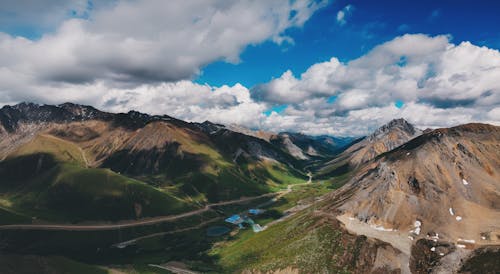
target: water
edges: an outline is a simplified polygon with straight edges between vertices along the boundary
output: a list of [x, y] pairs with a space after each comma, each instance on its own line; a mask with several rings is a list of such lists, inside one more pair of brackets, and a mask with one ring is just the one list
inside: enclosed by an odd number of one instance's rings
[[226, 234], [230, 232], [231, 230], [230, 228], [223, 226], [211, 226], [213, 227], [209, 227], [206, 231], [207, 236], [214, 237], [221, 236]]

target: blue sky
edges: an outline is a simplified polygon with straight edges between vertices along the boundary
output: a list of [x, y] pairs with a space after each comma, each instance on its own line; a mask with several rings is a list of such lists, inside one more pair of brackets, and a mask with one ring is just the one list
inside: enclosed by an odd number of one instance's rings
[[29, 101], [44, 104], [56, 104], [68, 101], [92, 105], [105, 110], [117, 112], [133, 110], [156, 114], [167, 114], [189, 121], [210, 121], [272, 131], [298, 131], [310, 134], [327, 134], [343, 136], [358, 136], [368, 133], [389, 120], [402, 117], [422, 128], [450, 126], [468, 122], [500, 123], [500, 38], [499, 1], [371, 1], [345, 0], [233, 0], [198, 1], [194, 0], [27, 0], [3, 2], [0, 6], [0, 105]]
[[[499, 1], [480, 1], [471, 6], [471, 1], [336, 1], [319, 11], [301, 28], [288, 30], [286, 34], [294, 38], [294, 43], [281, 45], [268, 42], [246, 48], [241, 55], [241, 62], [234, 64], [223, 61], [219, 61], [204, 67], [201, 75], [195, 79], [196, 82], [217, 85], [242, 83], [246, 86], [251, 87], [278, 77], [285, 71], [289, 69], [296, 74], [300, 74], [313, 64], [327, 60], [334, 56], [346, 62], [364, 55], [375, 46], [392, 39], [404, 33], [423, 33], [431, 35], [449, 34], [452, 42], [470, 41], [474, 44], [500, 49], [500, 34], [498, 30], [500, 5]], [[337, 22], [337, 13], [347, 6], [353, 7], [346, 16], [344, 25]], [[282, 112], [286, 105], [275, 105], [266, 112], [268, 116], [273, 110], [278, 113]], [[401, 108], [405, 103], [397, 99], [394, 106]]]
[[[301, 28], [291, 29], [285, 33], [294, 39], [294, 44], [278, 45], [270, 41], [257, 45], [251, 45], [246, 48], [241, 55], [241, 63], [233, 64], [222, 61], [215, 62], [203, 68], [203, 74], [196, 78], [196, 82], [217, 85], [241, 83], [250, 87], [270, 80], [274, 77], [279, 77], [286, 69], [291, 69], [294, 73], [299, 74], [315, 63], [325, 61], [334, 56], [345, 62], [361, 56], [377, 45], [390, 40], [404, 33], [423, 33], [431, 35], [450, 34], [453, 42], [469, 41], [477, 45], [484, 45], [491, 48], [500, 49], [499, 19], [500, 1], [465, 1], [461, 0], [441, 1], [394, 1], [364, 1], [334, 1], [325, 8], [320, 10]], [[348, 5], [354, 6], [353, 11], [347, 16], [345, 25], [339, 25], [336, 19], [338, 11]]]

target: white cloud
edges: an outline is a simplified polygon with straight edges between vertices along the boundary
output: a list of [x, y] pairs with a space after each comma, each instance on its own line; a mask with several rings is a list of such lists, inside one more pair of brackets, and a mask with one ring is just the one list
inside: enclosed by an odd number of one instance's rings
[[[360, 58], [344, 63], [335, 58], [314, 65], [297, 77], [289, 69], [278, 78], [249, 90], [241, 85], [215, 87], [197, 84], [188, 80], [205, 64], [221, 59], [238, 63], [240, 51], [246, 46], [271, 39], [277, 43], [290, 42], [290, 38], [283, 35], [286, 29], [302, 25], [325, 2], [307, 1], [193, 1], [144, 1], [120, 1], [113, 5], [101, 7], [90, 13], [90, 19], [67, 19], [54, 31], [35, 41], [0, 33], [0, 104], [10, 104], [25, 101], [44, 103], [60, 103], [68, 101], [93, 105], [109, 111], [127, 111], [132, 109], [155, 114], [167, 114], [182, 119], [201, 122], [205, 120], [227, 124], [234, 123], [249, 127], [275, 131], [300, 131], [311, 134], [363, 135], [394, 118], [403, 117], [421, 127], [449, 126], [474, 121], [500, 124], [500, 81], [500, 51], [467, 43], [453, 44], [448, 36], [406, 35], [394, 39], [378, 46]], [[262, 113], [277, 104], [288, 104], [284, 111], [266, 116]], [[398, 100], [405, 102], [401, 109], [393, 105]]]
[[207, 85], [196, 84], [189, 81], [180, 81], [175, 83], [164, 83], [157, 85], [144, 85], [128, 89], [117, 89], [107, 90], [104, 97], [100, 98], [97, 104], [103, 108], [111, 111], [120, 112], [131, 110], [139, 110], [154, 114], [166, 114], [186, 120], [191, 121], [202, 122], [206, 120], [226, 124], [234, 123], [248, 126], [254, 128], [260, 127], [260, 121], [266, 116], [262, 113], [266, 110], [265, 104], [255, 102], [250, 98], [250, 94], [248, 89], [239, 84], [233, 86], [211, 87]]
[[147, 82], [177, 81], [190, 78], [197, 74], [202, 66], [217, 60], [225, 60], [229, 62], [238, 62], [240, 53], [247, 45], [254, 44], [270, 39], [278, 43], [292, 40], [282, 33], [289, 28], [302, 26], [315, 11], [325, 5], [327, 1], [300, 0], [296, 1], [281, 0], [273, 1], [227, 1], [223, 0], [199, 1], [174, 0], [170, 1], [156, 0], [140, 0], [136, 1], [121, 1], [88, 12], [89, 19], [67, 19], [52, 33], [46, 34], [37, 41], [31, 41], [0, 34], [0, 66], [21, 78], [27, 76], [32, 77], [34, 81], [51, 82], [89, 83], [100, 80], [141, 84]]
[[354, 8], [355, 7], [349, 4], [342, 9], [337, 12], [337, 14], [336, 19], [338, 24], [341, 25], [341, 26], [346, 24], [347, 17], [350, 16]]
[[[88, 0], [17, 0], [13, 1], [2, 1], [0, 8], [0, 29], [5, 31], [17, 29], [30, 29], [35, 32], [50, 31], [63, 21], [71, 17], [85, 17], [93, 7]], [[97, 3], [104, 4], [101, 2], [107, 2], [102, 0]]]
[[[366, 55], [346, 63], [341, 63], [335, 56], [327, 62], [318, 63], [312, 66], [297, 78], [288, 70], [281, 77], [256, 87], [252, 95], [255, 99], [277, 104], [290, 104], [289, 109], [296, 110], [293, 115], [283, 118], [272, 117], [280, 125], [293, 124], [293, 117], [310, 117], [311, 121], [308, 126], [301, 126], [306, 132], [327, 132], [339, 134], [365, 134], [377, 126], [394, 118], [403, 117], [422, 127], [450, 126], [475, 121], [499, 124], [500, 120], [497, 109], [500, 104], [500, 83], [497, 78], [500, 73], [500, 51], [476, 46], [466, 41], [457, 45], [450, 43], [448, 36], [437, 36], [433, 37], [417, 34], [401, 36], [376, 47]], [[400, 110], [393, 105], [397, 101], [403, 101], [405, 104]], [[332, 95], [337, 99], [332, 103], [326, 102]], [[303, 122], [295, 119], [296, 125]], [[357, 124], [363, 124], [362, 129]]]

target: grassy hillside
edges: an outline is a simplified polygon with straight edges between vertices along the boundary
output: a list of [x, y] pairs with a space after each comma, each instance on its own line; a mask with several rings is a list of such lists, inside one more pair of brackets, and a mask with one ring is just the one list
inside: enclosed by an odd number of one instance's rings
[[[80, 148], [71, 142], [47, 135], [40, 135], [31, 142], [19, 148], [5, 160], [0, 163], [0, 197], [8, 204], [5, 208], [28, 216], [46, 220], [73, 222], [99, 220], [110, 221], [173, 214], [193, 209], [201, 203], [222, 201], [260, 195], [268, 192], [282, 190], [289, 184], [303, 183], [307, 181], [307, 177], [298, 171], [277, 162], [265, 161], [248, 164], [236, 164], [228, 161], [220, 154], [206, 145], [189, 143], [189, 150], [198, 152], [197, 158], [189, 158], [186, 151], [179, 161], [171, 161], [171, 166], [159, 160], [158, 165], [165, 169], [164, 173], [148, 175], [136, 175], [134, 179], [105, 168], [86, 168], [84, 157]], [[114, 169], [121, 170], [120, 166], [125, 166], [133, 162], [141, 163], [143, 159], [150, 159], [152, 155], [126, 153], [110, 157], [108, 161], [113, 164]], [[13, 223], [15, 219], [12, 215], [9, 222]], [[161, 157], [169, 158], [168, 153]], [[200, 164], [194, 164], [197, 160]]]
[[76, 145], [68, 141], [55, 137], [51, 135], [37, 135], [32, 141], [17, 148], [14, 152], [10, 154], [8, 158], [10, 158], [38, 153], [45, 153], [50, 154], [55, 156], [58, 161], [72, 163], [84, 166], [86, 165], [85, 157], [82, 150]]
[[0, 225], [11, 224], [27, 223], [31, 221], [31, 218], [27, 216], [18, 213], [6, 208], [0, 207]]
[[275, 151], [271, 144], [239, 134], [230, 132], [214, 139], [192, 126], [161, 122], [153, 122], [133, 131], [119, 127], [113, 127], [103, 121], [49, 126], [45, 133], [39, 133], [31, 141], [16, 148], [0, 165], [0, 198], [6, 201], [5, 209], [45, 220], [72, 221], [111, 221], [173, 214], [192, 209], [208, 203], [259, 195], [285, 189], [287, 185], [307, 182], [307, 176], [291, 166], [267, 157], [288, 158], [280, 152]]
[[89, 168], [84, 168], [71, 163], [62, 163], [58, 161], [50, 154], [32, 154], [30, 155], [10, 158], [0, 163], [0, 188], [4, 200], [10, 204], [11, 209], [33, 216], [48, 220], [69, 221], [109, 220], [132, 219], [141, 217], [174, 214], [194, 208], [185, 202], [142, 182], [119, 175], [107, 169]]
[[257, 234], [249, 234], [245, 237], [218, 246], [212, 249], [211, 254], [219, 258], [219, 264], [226, 273], [239, 272], [245, 269], [252, 270], [271, 271], [290, 267], [296, 269], [304, 269], [311, 273], [326, 273], [324, 271], [343, 272], [344, 268], [338, 267], [339, 263], [335, 258], [344, 253], [346, 248], [342, 243], [342, 233], [331, 228], [327, 223], [321, 222], [321, 218], [313, 218], [308, 214], [303, 214], [288, 220], [277, 224], [264, 231]]

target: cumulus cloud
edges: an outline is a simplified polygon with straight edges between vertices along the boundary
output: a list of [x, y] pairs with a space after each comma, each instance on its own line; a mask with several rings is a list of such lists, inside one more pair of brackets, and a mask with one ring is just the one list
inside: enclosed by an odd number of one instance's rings
[[279, 44], [292, 39], [283, 34], [287, 29], [302, 26], [315, 11], [325, 5], [327, 1], [300, 0], [296, 1], [281, 0], [275, 1], [234, 1], [214, 0], [210, 1], [162, 0], [139, 0], [137, 1], [118, 1], [114, 4], [93, 10], [87, 18], [71, 18], [65, 21], [54, 32], [46, 34], [36, 41], [29, 40], [4, 34], [0, 36], [0, 66], [12, 74], [34, 77], [36, 81], [79, 83], [90, 83], [100, 80], [133, 83], [176, 81], [190, 78], [197, 74], [202, 66], [217, 60], [225, 60], [229, 62], [238, 62], [240, 53], [247, 45], [254, 44], [270, 39]]
[[[206, 120], [227, 124], [236, 123], [247, 127], [275, 131], [299, 131], [310, 134], [363, 135], [394, 118], [403, 117], [423, 128], [427, 127], [450, 126], [473, 121], [500, 124], [500, 52], [486, 47], [479, 47], [467, 42], [452, 44], [449, 36], [405, 35], [379, 45], [365, 55], [346, 63], [340, 62], [336, 57], [313, 65], [297, 77], [289, 69], [276, 79], [249, 89], [239, 84], [219, 87], [197, 84], [189, 80], [205, 65], [216, 60], [238, 62], [240, 53], [245, 46], [271, 40], [277, 43], [293, 42], [285, 33], [287, 29], [302, 26], [315, 11], [327, 2], [321, 1], [185, 1], [142, 0], [138, 1], [120, 1], [90, 9], [83, 5], [79, 14], [89, 13], [81, 18], [60, 17], [60, 26], [36, 40], [0, 33], [0, 104], [12, 104], [24, 101], [56, 104], [68, 101], [93, 105], [107, 111], [127, 111], [132, 109], [154, 114], [166, 114], [182, 119], [201, 122]], [[286, 105], [285, 110], [267, 115], [263, 113], [277, 105]], [[71, 10], [76, 7], [69, 5], [62, 10]]]
[[232, 86], [210, 87], [212, 86], [196, 84], [189, 81], [181, 81], [174, 83], [164, 83], [157, 85], [144, 85], [128, 89], [117, 89], [107, 90], [104, 97], [100, 98], [98, 104], [111, 111], [122, 112], [130, 110], [139, 110], [154, 114], [166, 114], [186, 120], [200, 122], [207, 120], [225, 124], [235, 123], [254, 128], [260, 127], [260, 121], [265, 118], [264, 112], [266, 108], [265, 104], [255, 102], [251, 99], [249, 90], [243, 86], [239, 84]]
[[25, 100], [10, 102], [13, 104], [22, 101], [31, 101], [48, 104], [59, 104], [65, 102], [73, 102], [91, 105], [100, 109], [113, 112], [124, 112], [135, 110], [151, 114], [165, 114], [188, 121], [202, 122], [207, 120], [225, 124], [237, 124], [244, 125], [250, 128], [260, 128], [262, 120], [266, 117], [263, 113], [268, 107], [265, 103], [255, 101], [251, 99], [249, 90], [241, 85], [214, 87], [207, 85], [198, 84], [185, 80], [175, 82], [137, 85], [126, 87], [111, 87], [102, 81], [86, 85], [66, 83], [50, 86], [36, 87], [36, 92], [28, 91], [23, 95]]
[[[312, 123], [304, 127], [313, 132], [331, 132], [339, 134], [361, 134], [395, 117], [404, 117], [422, 127], [449, 126], [474, 121], [480, 121], [498, 124], [500, 120], [497, 115], [500, 102], [500, 83], [497, 79], [500, 74], [500, 51], [476, 46], [468, 42], [463, 42], [457, 45], [450, 42], [450, 36], [430, 36], [419, 34], [401, 36], [376, 47], [364, 56], [344, 64], [334, 57], [326, 62], [315, 64], [297, 78], [289, 70], [280, 77], [254, 88], [252, 95], [254, 99], [276, 104], [289, 104], [287, 111], [295, 110], [287, 118], [269, 117], [277, 121], [276, 125], [294, 124], [292, 117], [310, 117]], [[393, 106], [397, 100], [405, 103], [401, 109]], [[352, 126], [351, 123], [363, 123], [363, 129]]]
[[[0, 31], [5, 31], [29, 29], [36, 34], [43, 31], [50, 31], [63, 21], [71, 17], [86, 17], [88, 13], [93, 7], [93, 3], [86, 0], [17, 0], [15, 1], [3, 1], [0, 7]], [[99, 1], [100, 4], [107, 1]]]

